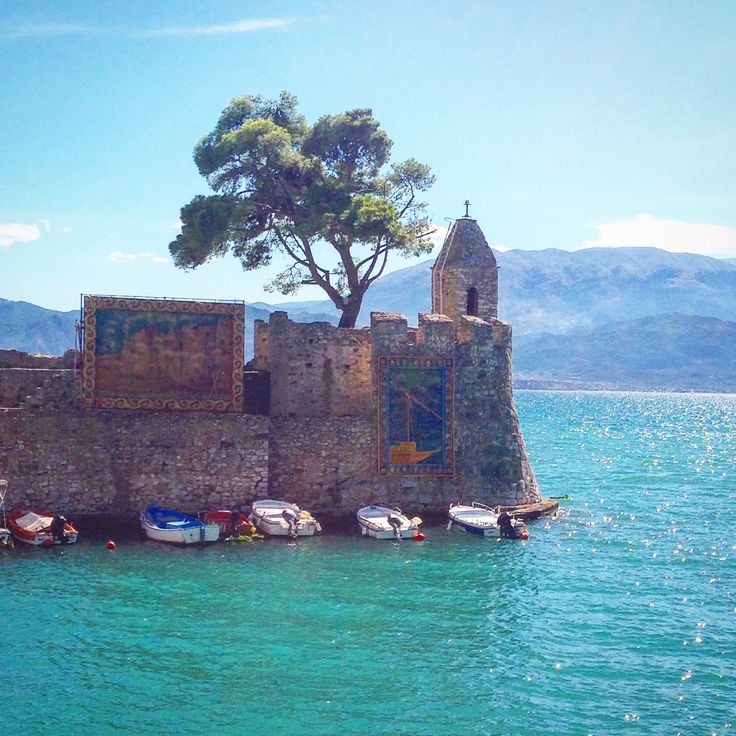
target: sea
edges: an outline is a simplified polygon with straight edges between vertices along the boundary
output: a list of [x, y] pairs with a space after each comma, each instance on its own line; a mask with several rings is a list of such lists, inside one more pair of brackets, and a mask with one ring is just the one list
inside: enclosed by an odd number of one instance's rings
[[426, 735], [519, 734], [736, 735], [736, 395], [519, 391], [515, 394], [527, 450], [544, 497], [561, 497], [559, 514], [531, 523], [529, 541], [478, 539], [438, 522], [427, 526], [425, 542], [378, 541], [360, 536], [357, 527], [291, 543], [283, 539], [182, 549], [130, 537], [107, 551], [104, 539], [82, 538], [75, 547], [0, 551], [0, 722], [5, 733], [64, 734]]

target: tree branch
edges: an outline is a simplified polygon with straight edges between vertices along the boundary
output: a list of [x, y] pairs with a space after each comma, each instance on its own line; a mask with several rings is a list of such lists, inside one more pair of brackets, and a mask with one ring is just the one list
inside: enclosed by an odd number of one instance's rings
[[379, 278], [382, 274], [386, 266], [390, 248], [387, 242], [382, 250], [383, 257], [383, 261], [378, 272], [375, 276], [370, 276], [378, 260], [379, 249], [377, 251], [372, 264], [369, 269], [367, 269], [364, 278], [364, 288], [367, 289], [369, 285]]
[[290, 257], [298, 263], [308, 269], [310, 274], [317, 285], [325, 291], [338, 309], [342, 309], [342, 297], [330, 282], [329, 277], [329, 270], [322, 267], [317, 264], [313, 257], [311, 248], [308, 242], [303, 239], [299, 239], [295, 234], [290, 234], [298, 243], [303, 254], [302, 258], [298, 257], [296, 253], [290, 246], [287, 239], [278, 227], [274, 225], [274, 231], [280, 243]]

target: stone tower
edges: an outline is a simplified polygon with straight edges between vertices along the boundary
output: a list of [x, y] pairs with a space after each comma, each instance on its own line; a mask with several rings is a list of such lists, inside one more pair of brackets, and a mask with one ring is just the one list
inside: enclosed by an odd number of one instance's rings
[[498, 309], [498, 266], [494, 255], [476, 221], [467, 215], [454, 222], [444, 241], [443, 246], [432, 269], [431, 283], [432, 287], [432, 313], [448, 315], [457, 325], [462, 316], [474, 316], [488, 322], [497, 317]]

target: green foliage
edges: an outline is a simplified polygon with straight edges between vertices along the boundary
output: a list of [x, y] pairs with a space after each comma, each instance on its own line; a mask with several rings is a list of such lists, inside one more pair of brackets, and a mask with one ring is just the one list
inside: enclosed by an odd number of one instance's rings
[[319, 285], [343, 313], [342, 326], [354, 326], [365, 291], [383, 272], [390, 252], [412, 257], [431, 251], [426, 205], [415, 198], [434, 183], [429, 167], [411, 159], [388, 168], [392, 143], [368, 108], [322, 117], [310, 128], [298, 110], [296, 97], [285, 91], [275, 101], [258, 96], [237, 98], [225, 109], [213, 131], [196, 143], [194, 161], [215, 194], [196, 197], [181, 210], [182, 233], [168, 246], [177, 266], [186, 269], [196, 268], [210, 259], [232, 252], [247, 271], [269, 264], [274, 250], [287, 254], [292, 263], [270, 286], [284, 294], [294, 293], [305, 282]]

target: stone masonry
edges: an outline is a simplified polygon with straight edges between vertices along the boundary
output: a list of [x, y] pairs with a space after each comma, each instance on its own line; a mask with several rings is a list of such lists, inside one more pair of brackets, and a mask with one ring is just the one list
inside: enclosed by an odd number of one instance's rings
[[[419, 315], [418, 328], [409, 327], [403, 314], [373, 313], [370, 329], [339, 329], [327, 323], [295, 324], [284, 311], [272, 313], [269, 323], [255, 322], [255, 358], [247, 365], [246, 413], [81, 410], [78, 399], [78, 378], [68, 355], [64, 364], [41, 364], [9, 351], [0, 351], [0, 460], [0, 476], [10, 481], [8, 503], [12, 506], [44, 506], [68, 514], [91, 512], [133, 514], [148, 504], [168, 505], [192, 512], [215, 507], [241, 507], [265, 496], [292, 500], [320, 515], [348, 515], [367, 502], [401, 505], [408, 513], [445, 512], [450, 502], [477, 500], [492, 504], [518, 505], [538, 502], [541, 498], [526, 453], [511, 388], [511, 326], [497, 319], [497, 265], [477, 222], [466, 217], [453, 224], [432, 272], [432, 314]], [[378, 465], [378, 362], [382, 357], [443, 360], [453, 367], [454, 474], [442, 476], [380, 473]]]
[[[465, 217], [455, 221], [447, 235], [440, 253], [432, 269], [431, 280], [433, 313], [446, 315], [457, 323], [463, 315], [477, 316], [488, 322], [497, 319], [498, 309], [498, 267], [493, 253], [475, 220]], [[473, 307], [468, 303], [474, 301]]]

